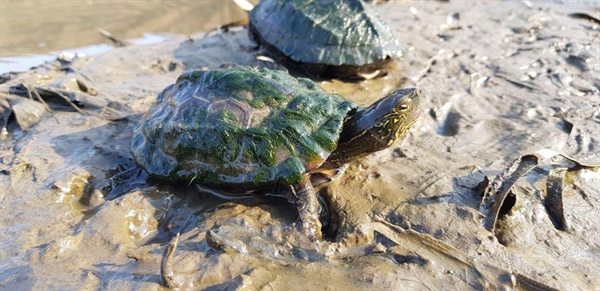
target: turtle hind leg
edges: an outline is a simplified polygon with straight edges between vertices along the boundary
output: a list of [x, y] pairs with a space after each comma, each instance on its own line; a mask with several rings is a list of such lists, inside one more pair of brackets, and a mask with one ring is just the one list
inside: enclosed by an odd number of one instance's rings
[[322, 225], [319, 219], [319, 202], [310, 179], [310, 175], [304, 175], [300, 183], [291, 187], [291, 190], [286, 197], [292, 204], [296, 205], [302, 225], [302, 230], [305, 235], [312, 239], [321, 239], [322, 234], [321, 229]]

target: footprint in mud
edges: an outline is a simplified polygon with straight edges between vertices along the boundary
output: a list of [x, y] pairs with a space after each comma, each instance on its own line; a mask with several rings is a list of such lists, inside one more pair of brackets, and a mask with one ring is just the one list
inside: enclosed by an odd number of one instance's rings
[[430, 109], [429, 113], [431, 117], [438, 121], [437, 133], [443, 136], [454, 136], [459, 134], [459, 123], [462, 117], [462, 115], [453, 108], [451, 107], [451, 103], [448, 103], [439, 110]]
[[26, 265], [21, 265], [19, 266], [14, 266], [6, 268], [0, 268], [3, 271], [0, 271], [0, 285], [3, 290], [31, 290], [35, 284], [37, 280], [32, 268]]

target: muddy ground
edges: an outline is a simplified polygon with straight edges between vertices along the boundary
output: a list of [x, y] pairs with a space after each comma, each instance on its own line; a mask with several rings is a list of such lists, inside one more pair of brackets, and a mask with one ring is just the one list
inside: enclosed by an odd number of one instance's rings
[[[318, 81], [324, 88], [365, 106], [398, 87], [417, 87], [423, 92], [421, 117], [405, 139], [390, 148], [349, 165], [344, 176], [319, 191], [331, 213], [324, 217], [327, 240], [312, 243], [300, 235], [295, 208], [282, 199], [260, 198], [226, 201], [200, 191], [193, 185], [174, 185], [149, 179], [136, 166], [128, 150], [132, 129], [160, 91], [185, 70], [234, 64], [274, 67], [278, 65], [255, 59], [264, 53], [250, 40], [245, 29], [174, 38], [156, 45], [123, 47], [95, 57], [71, 59], [68, 55], [23, 73], [3, 74], [0, 86], [0, 123], [2, 130], [0, 144], [0, 283], [1, 289], [162, 289], [160, 266], [166, 246], [180, 232], [176, 254], [166, 262], [172, 266], [171, 286], [187, 289], [303, 290], [414, 289], [555, 288], [569, 290], [591, 290], [600, 287], [600, 173], [597, 167], [572, 167], [573, 163], [557, 158], [543, 161], [515, 184], [492, 233], [483, 222], [481, 181], [499, 175], [515, 159], [540, 149], [550, 149], [591, 165], [600, 164], [600, 53], [598, 11], [544, 2], [477, 2], [463, 1], [389, 2], [375, 6], [408, 51], [386, 77], [362, 82]], [[570, 167], [562, 186], [565, 225], [556, 224], [553, 212], [544, 206], [548, 173], [559, 167]]]

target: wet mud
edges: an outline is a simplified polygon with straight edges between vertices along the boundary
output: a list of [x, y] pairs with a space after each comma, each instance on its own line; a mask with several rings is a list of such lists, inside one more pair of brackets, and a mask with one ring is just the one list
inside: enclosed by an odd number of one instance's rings
[[[22, 73], [6, 73], [0, 79], [0, 248], [0, 285], [4, 289], [54, 289], [161, 290], [168, 287], [185, 289], [308, 290], [488, 289], [493, 288], [591, 290], [600, 285], [599, 226], [600, 206], [600, 142], [600, 60], [598, 10], [571, 8], [561, 4], [530, 2], [479, 2], [451, 1], [405, 2], [387, 1], [374, 7], [408, 51], [384, 77], [351, 83], [334, 80], [318, 80], [321, 87], [365, 106], [399, 87], [416, 87], [422, 90], [421, 117], [404, 140], [390, 148], [350, 164], [342, 177], [319, 190], [323, 205], [324, 241], [311, 241], [301, 235], [296, 209], [283, 199], [268, 196], [227, 200], [216, 197], [191, 184], [171, 184], [151, 179], [134, 164], [129, 148], [132, 130], [160, 91], [188, 69], [241, 65], [282, 68], [262, 57], [266, 53], [251, 40], [245, 27], [175, 38], [159, 44], [121, 47], [98, 56], [56, 60]], [[492, 228], [488, 227], [482, 201], [491, 194], [484, 188], [516, 160], [540, 149], [549, 149], [571, 157], [586, 168], [558, 156], [541, 160], [514, 183], [500, 203]], [[549, 207], [545, 197], [560, 187], [560, 208]], [[557, 216], [567, 224], [557, 224]]]

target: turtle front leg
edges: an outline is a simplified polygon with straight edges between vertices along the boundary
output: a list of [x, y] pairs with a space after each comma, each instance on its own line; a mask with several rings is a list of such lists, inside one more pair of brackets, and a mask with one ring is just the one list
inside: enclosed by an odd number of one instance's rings
[[288, 200], [297, 207], [299, 213], [299, 217], [302, 223], [302, 230], [305, 235], [312, 239], [321, 239], [321, 223], [319, 220], [319, 202], [309, 176], [308, 174], [305, 174], [299, 184], [292, 187], [292, 193], [288, 196]]

